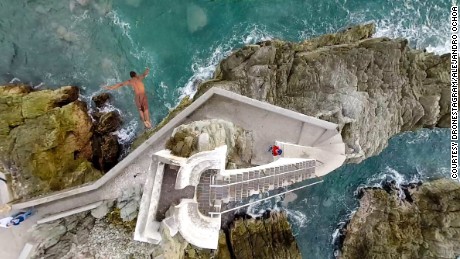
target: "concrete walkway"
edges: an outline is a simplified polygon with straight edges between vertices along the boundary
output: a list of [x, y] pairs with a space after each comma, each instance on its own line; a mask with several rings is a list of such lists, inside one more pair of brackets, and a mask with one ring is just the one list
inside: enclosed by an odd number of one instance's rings
[[146, 141], [101, 178], [95, 182], [81, 187], [56, 193], [25, 202], [14, 204], [11, 213], [30, 207], [35, 207], [38, 212], [34, 217], [30, 218], [19, 227], [8, 229], [0, 229], [0, 250], [2, 254], [1, 259], [17, 258], [25, 243], [29, 241], [27, 232], [34, 223], [41, 219], [77, 208], [86, 206], [105, 199], [116, 199], [124, 189], [138, 184], [145, 185], [148, 174], [152, 174], [152, 157], [154, 153], [162, 149], [166, 141], [171, 135], [175, 127], [193, 121], [211, 119], [222, 119], [230, 121], [239, 126], [254, 133], [254, 156], [252, 161], [256, 166], [272, 162], [272, 157], [265, 149], [276, 140], [306, 146], [335, 144], [342, 140], [337, 131], [337, 125], [292, 111], [217, 88], [212, 88], [191, 104]]

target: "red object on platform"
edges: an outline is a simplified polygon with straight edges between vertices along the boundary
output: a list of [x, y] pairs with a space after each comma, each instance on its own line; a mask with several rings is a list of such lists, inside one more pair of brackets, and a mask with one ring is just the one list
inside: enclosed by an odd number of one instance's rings
[[279, 155], [278, 151], [280, 148], [278, 146], [274, 145], [272, 149], [272, 152], [273, 156], [278, 156]]

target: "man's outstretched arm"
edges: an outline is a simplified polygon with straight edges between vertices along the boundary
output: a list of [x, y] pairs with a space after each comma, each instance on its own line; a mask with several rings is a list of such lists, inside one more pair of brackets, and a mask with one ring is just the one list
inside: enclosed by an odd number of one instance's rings
[[148, 74], [150, 72], [150, 68], [146, 68], [146, 69], [143, 74], [139, 76], [140, 79], [144, 79]]
[[111, 86], [105, 86], [104, 88], [108, 89], [109, 90], [113, 90], [118, 88], [122, 86], [128, 85], [129, 84], [129, 80], [127, 81], [126, 81], [119, 83], [116, 84]]

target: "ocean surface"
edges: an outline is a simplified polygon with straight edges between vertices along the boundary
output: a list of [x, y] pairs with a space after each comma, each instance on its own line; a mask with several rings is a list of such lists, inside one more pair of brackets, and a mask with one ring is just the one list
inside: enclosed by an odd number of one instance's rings
[[[400, 37], [408, 38], [412, 46], [441, 54], [448, 52], [450, 1], [442, 0], [269, 0], [193, 0], [186, 1], [144, 0], [1, 0], [0, 8], [0, 84], [17, 81], [31, 84], [38, 88], [54, 88], [64, 85], [78, 85], [83, 89], [81, 98], [87, 100], [92, 96], [102, 92], [101, 86], [128, 79], [131, 69], [141, 73], [148, 66], [152, 71], [146, 82], [153, 122], [158, 123], [179, 101], [181, 97], [193, 94], [197, 84], [211, 77], [217, 63], [234, 49], [246, 44], [273, 38], [297, 41], [342, 29], [354, 24], [373, 22], [377, 25], [377, 36]], [[304, 258], [327, 258], [333, 255], [333, 236], [337, 223], [345, 219], [358, 206], [353, 194], [358, 186], [378, 184], [385, 177], [391, 177], [401, 182], [417, 179], [424, 180], [435, 177], [447, 177], [449, 162], [449, 131], [437, 129], [405, 133], [393, 138], [388, 148], [380, 155], [357, 165], [348, 165], [326, 176], [324, 183], [297, 192], [298, 199], [286, 207]], [[126, 87], [114, 92], [115, 99], [113, 105], [122, 113], [125, 123], [118, 135], [123, 142], [128, 142], [144, 129], [139, 123], [131, 89]], [[253, 214], [261, 208], [253, 207]], [[279, 204], [264, 204], [269, 207]]]

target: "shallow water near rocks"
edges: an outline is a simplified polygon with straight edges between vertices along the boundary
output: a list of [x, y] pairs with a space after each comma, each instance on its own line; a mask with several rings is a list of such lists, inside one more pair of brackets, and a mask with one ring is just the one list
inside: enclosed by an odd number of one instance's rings
[[[78, 85], [83, 89], [82, 98], [88, 100], [91, 96], [101, 92], [100, 86], [127, 79], [131, 70], [142, 72], [147, 65], [152, 71], [146, 82], [153, 120], [157, 123], [177, 104], [181, 96], [194, 93], [197, 83], [211, 77], [217, 63], [233, 49], [262, 40], [276, 38], [293, 41], [301, 41], [310, 37], [339, 30], [356, 23], [373, 22], [377, 24], [377, 36], [407, 37], [413, 46], [442, 54], [448, 51], [449, 29], [448, 25], [450, 0], [438, 0], [369, 1], [363, 0], [294, 0], [288, 1], [274, 0], [260, 1], [214, 0], [165, 1], [161, 0], [5, 0], [0, 3], [0, 84], [19, 80], [39, 87], [57, 87], [61, 85]], [[297, 199], [288, 205], [287, 210], [304, 258], [327, 258], [333, 255], [332, 237], [337, 223], [344, 219], [358, 204], [352, 193], [361, 185], [376, 185], [386, 176], [402, 181], [448, 176], [449, 131], [437, 129], [405, 133], [392, 139], [388, 148], [380, 155], [357, 165], [347, 165], [325, 177], [323, 183], [297, 192]], [[117, 133], [127, 143], [142, 130], [133, 101], [131, 89], [125, 88], [114, 92], [114, 106], [120, 110], [125, 121], [124, 128]], [[253, 213], [259, 209], [254, 206]]]

